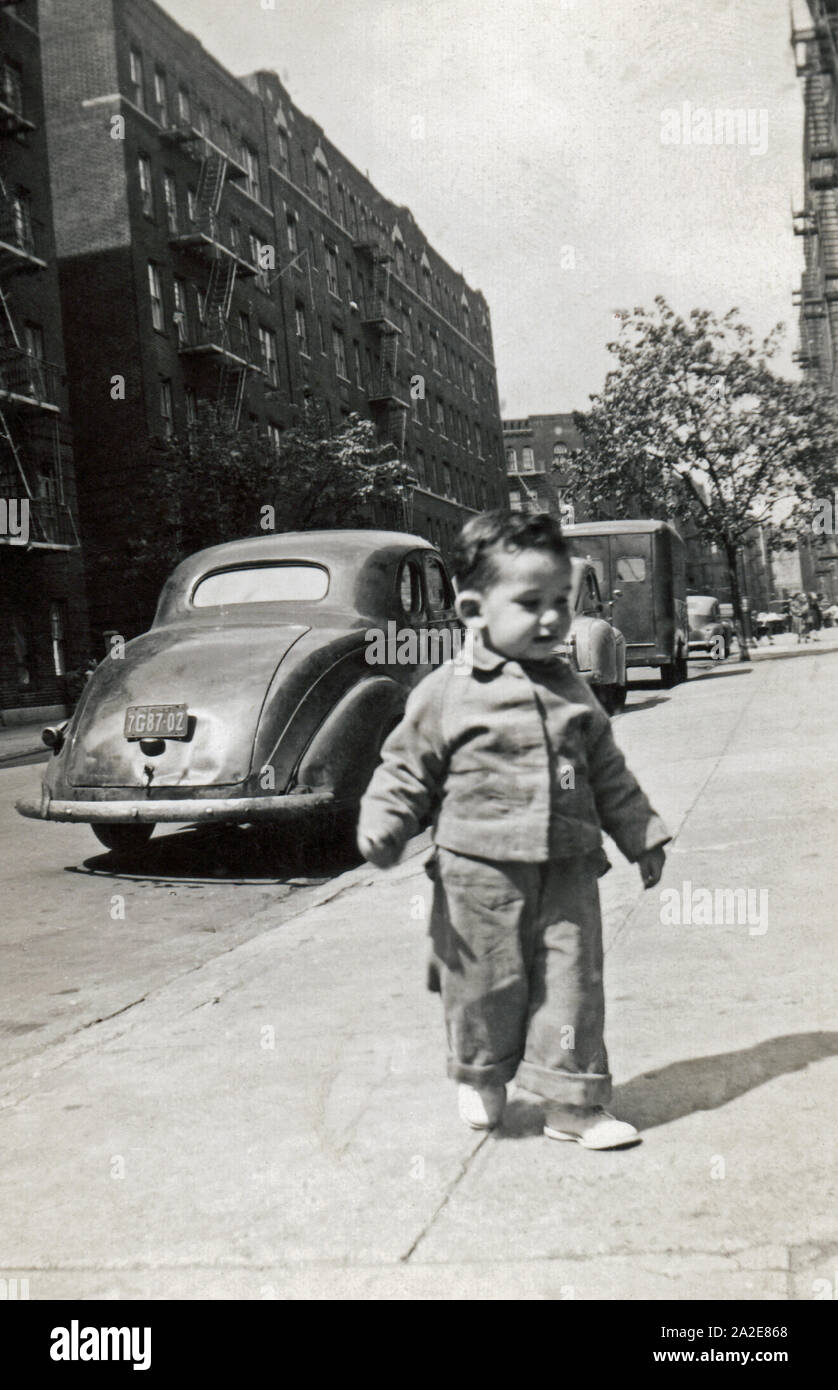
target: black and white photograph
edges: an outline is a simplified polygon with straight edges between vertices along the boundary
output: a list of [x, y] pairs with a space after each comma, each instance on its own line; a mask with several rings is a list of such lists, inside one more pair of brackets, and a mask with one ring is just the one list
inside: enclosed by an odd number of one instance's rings
[[649, 1316], [626, 1364], [796, 1362], [789, 1306], [838, 1300], [836, 950], [838, 718], [838, 0], [183, 0], [0, 0], [0, 1302], [52, 1305], [46, 1365], [111, 1361], [151, 1369], [153, 1309], [294, 1302], [560, 1302], [592, 1332], [617, 1303]]

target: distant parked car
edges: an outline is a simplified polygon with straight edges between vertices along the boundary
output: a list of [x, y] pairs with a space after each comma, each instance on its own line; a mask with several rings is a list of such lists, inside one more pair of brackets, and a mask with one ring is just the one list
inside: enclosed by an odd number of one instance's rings
[[715, 659], [727, 658], [730, 652], [731, 636], [728, 626], [722, 617], [718, 600], [714, 596], [704, 595], [687, 595], [687, 606], [689, 630], [689, 656], [709, 655]]
[[[40, 798], [16, 805], [21, 815], [52, 821], [87, 822], [102, 844], [121, 855], [140, 851], [158, 823], [286, 821], [314, 808], [337, 814], [348, 828], [376, 764], [382, 742], [401, 717], [410, 687], [451, 652], [462, 631], [454, 611], [454, 593], [439, 552], [421, 537], [373, 530], [337, 530], [265, 536], [213, 546], [181, 562], [164, 586], [150, 630], [125, 644], [123, 659], [105, 658], [88, 681], [70, 722], [44, 732], [54, 755], [47, 765]], [[371, 664], [370, 630], [381, 634], [381, 659]]]
[[605, 618], [605, 604], [601, 595], [595, 566], [592, 561], [574, 558], [572, 562], [573, 582], [570, 601], [573, 618], [567, 643], [562, 647], [572, 666], [589, 684], [608, 714], [613, 714], [624, 706], [627, 694], [626, 647], [624, 635]]

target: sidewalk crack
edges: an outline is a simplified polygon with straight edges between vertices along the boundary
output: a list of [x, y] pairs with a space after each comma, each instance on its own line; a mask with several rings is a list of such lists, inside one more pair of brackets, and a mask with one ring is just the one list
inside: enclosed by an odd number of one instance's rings
[[399, 1256], [399, 1264], [406, 1264], [412, 1257], [421, 1243], [430, 1232], [462, 1182], [467, 1175], [474, 1161], [485, 1145], [491, 1134], [487, 1131], [481, 1138], [469, 1155], [462, 1161], [459, 1172], [450, 1187], [408, 1249], [403, 1255]]

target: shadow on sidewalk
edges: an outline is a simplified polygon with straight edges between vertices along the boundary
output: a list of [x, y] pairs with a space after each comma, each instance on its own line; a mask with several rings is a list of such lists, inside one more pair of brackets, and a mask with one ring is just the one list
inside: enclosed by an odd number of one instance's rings
[[[719, 1108], [762, 1084], [838, 1053], [838, 1032], [816, 1032], [779, 1036], [739, 1051], [674, 1062], [660, 1069], [642, 1074], [615, 1088], [610, 1107], [619, 1118], [628, 1119], [642, 1131], [670, 1123], [695, 1112]], [[543, 1122], [542, 1105], [517, 1095], [507, 1106], [499, 1138], [519, 1139], [541, 1134]]]

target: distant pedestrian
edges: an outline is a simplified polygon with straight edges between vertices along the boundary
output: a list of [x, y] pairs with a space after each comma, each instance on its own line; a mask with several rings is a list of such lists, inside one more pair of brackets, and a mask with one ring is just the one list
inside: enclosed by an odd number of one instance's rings
[[503, 1116], [507, 1083], [513, 1079], [545, 1102], [545, 1135], [597, 1149], [622, 1147], [638, 1140], [636, 1128], [607, 1114], [611, 1080], [604, 1040], [603, 952], [597, 878], [609, 868], [600, 837], [603, 826], [639, 870], [647, 889], [660, 881], [669, 835], [627, 767], [612, 735], [610, 720], [590, 690], [554, 650], [570, 631], [570, 554], [558, 522], [548, 516], [489, 512], [467, 522], [454, 549], [458, 613], [475, 639], [471, 666], [448, 662], [421, 681], [408, 700], [404, 720], [390, 736], [361, 807], [358, 841], [364, 857], [385, 868], [398, 860], [406, 841], [434, 815], [434, 898], [430, 927], [448, 1038], [448, 1075], [459, 1083], [459, 1116], [475, 1129], [493, 1128]]
[[822, 612], [818, 594], [811, 591], [808, 596], [808, 614], [811, 632], [816, 633], [822, 628], [823, 624]]
[[789, 607], [792, 621], [792, 631], [796, 634], [798, 645], [809, 640], [809, 603], [805, 593], [799, 591], [792, 596]]

